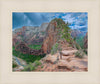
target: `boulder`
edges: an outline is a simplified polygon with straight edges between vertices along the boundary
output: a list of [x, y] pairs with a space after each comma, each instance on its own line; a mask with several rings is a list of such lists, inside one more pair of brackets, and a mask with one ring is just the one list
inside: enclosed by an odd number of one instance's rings
[[72, 65], [71, 67], [68, 62], [65, 60], [60, 60], [57, 65], [58, 67], [58, 69], [66, 69], [71, 70], [72, 69]]
[[46, 63], [56, 64], [58, 62], [59, 58], [57, 55], [49, 55], [51, 54], [47, 55], [44, 59], [44, 61], [48, 62]]

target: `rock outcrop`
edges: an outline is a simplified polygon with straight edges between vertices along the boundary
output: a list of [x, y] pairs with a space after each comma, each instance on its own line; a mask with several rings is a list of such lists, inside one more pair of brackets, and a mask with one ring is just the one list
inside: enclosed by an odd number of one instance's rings
[[24, 54], [36, 55], [40, 55], [44, 54], [43, 50], [41, 49], [37, 50], [29, 48], [30, 47], [26, 46], [28, 45], [23, 42], [22, 42], [16, 46], [16, 50], [19, 51], [20, 51]]
[[[60, 59], [59, 53], [53, 54], [55, 55], [48, 54], [43, 58], [40, 60], [42, 64], [42, 65], [37, 68], [36, 71], [54, 72], [56, 71], [57, 73], [57, 71], [62, 72], [66, 71], [71, 72], [84, 72], [88, 71], [88, 67], [87, 69], [88, 65], [88, 57], [84, 55], [84, 58], [80, 59], [82, 58], [77, 58], [73, 52], [73, 51], [77, 51], [75, 50], [71, 51], [71, 50], [68, 51], [72, 54], [67, 55], [69, 56], [62, 55], [62, 59]], [[63, 51], [61, 52], [67, 52], [67, 50]], [[43, 66], [42, 68], [40, 67]]]
[[78, 51], [76, 50], [66, 50], [68, 51], [65, 50], [60, 53], [65, 56], [69, 56], [74, 54]]
[[87, 50], [88, 46], [88, 34], [87, 32], [84, 38], [84, 48], [86, 48]]

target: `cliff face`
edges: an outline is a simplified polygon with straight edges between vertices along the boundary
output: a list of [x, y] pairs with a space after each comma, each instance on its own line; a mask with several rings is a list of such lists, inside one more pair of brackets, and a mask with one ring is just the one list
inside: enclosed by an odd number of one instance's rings
[[84, 48], [86, 48], [87, 50], [88, 46], [88, 34], [87, 32], [84, 38]]
[[43, 39], [45, 36], [46, 29], [48, 25], [48, 23], [44, 23], [39, 27], [34, 27], [28, 26], [24, 26], [21, 28], [15, 29], [13, 32], [13, 40], [12, 38], [13, 42], [13, 46], [14, 46], [18, 43], [23, 42], [27, 43], [28, 45], [35, 44], [42, 44], [43, 40]]
[[74, 29], [74, 30], [71, 31], [71, 35], [74, 39], [76, 37], [84, 36], [84, 33], [82, 31]]
[[52, 46], [56, 43], [57, 39], [57, 22], [51, 22], [48, 26], [46, 32], [46, 36], [43, 42], [42, 48], [45, 54], [46, 53], [50, 53]]

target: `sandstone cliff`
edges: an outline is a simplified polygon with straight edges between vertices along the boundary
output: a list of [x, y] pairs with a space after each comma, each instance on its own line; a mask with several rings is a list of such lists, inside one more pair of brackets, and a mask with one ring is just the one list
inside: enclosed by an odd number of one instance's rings
[[46, 36], [43, 42], [43, 44], [42, 48], [45, 54], [46, 53], [50, 53], [52, 46], [56, 43], [57, 39], [57, 22], [51, 22], [48, 26], [46, 32]]
[[84, 48], [86, 48], [87, 50], [88, 46], [88, 34], [87, 32], [84, 38]]

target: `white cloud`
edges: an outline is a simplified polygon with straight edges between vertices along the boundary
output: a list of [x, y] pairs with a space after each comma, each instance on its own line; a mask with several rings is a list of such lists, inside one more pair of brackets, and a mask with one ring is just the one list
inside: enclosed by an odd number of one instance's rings
[[64, 16], [61, 17], [63, 18], [65, 22], [73, 23], [75, 20], [75, 18], [73, 18], [72, 19], [71, 14], [67, 14]]

